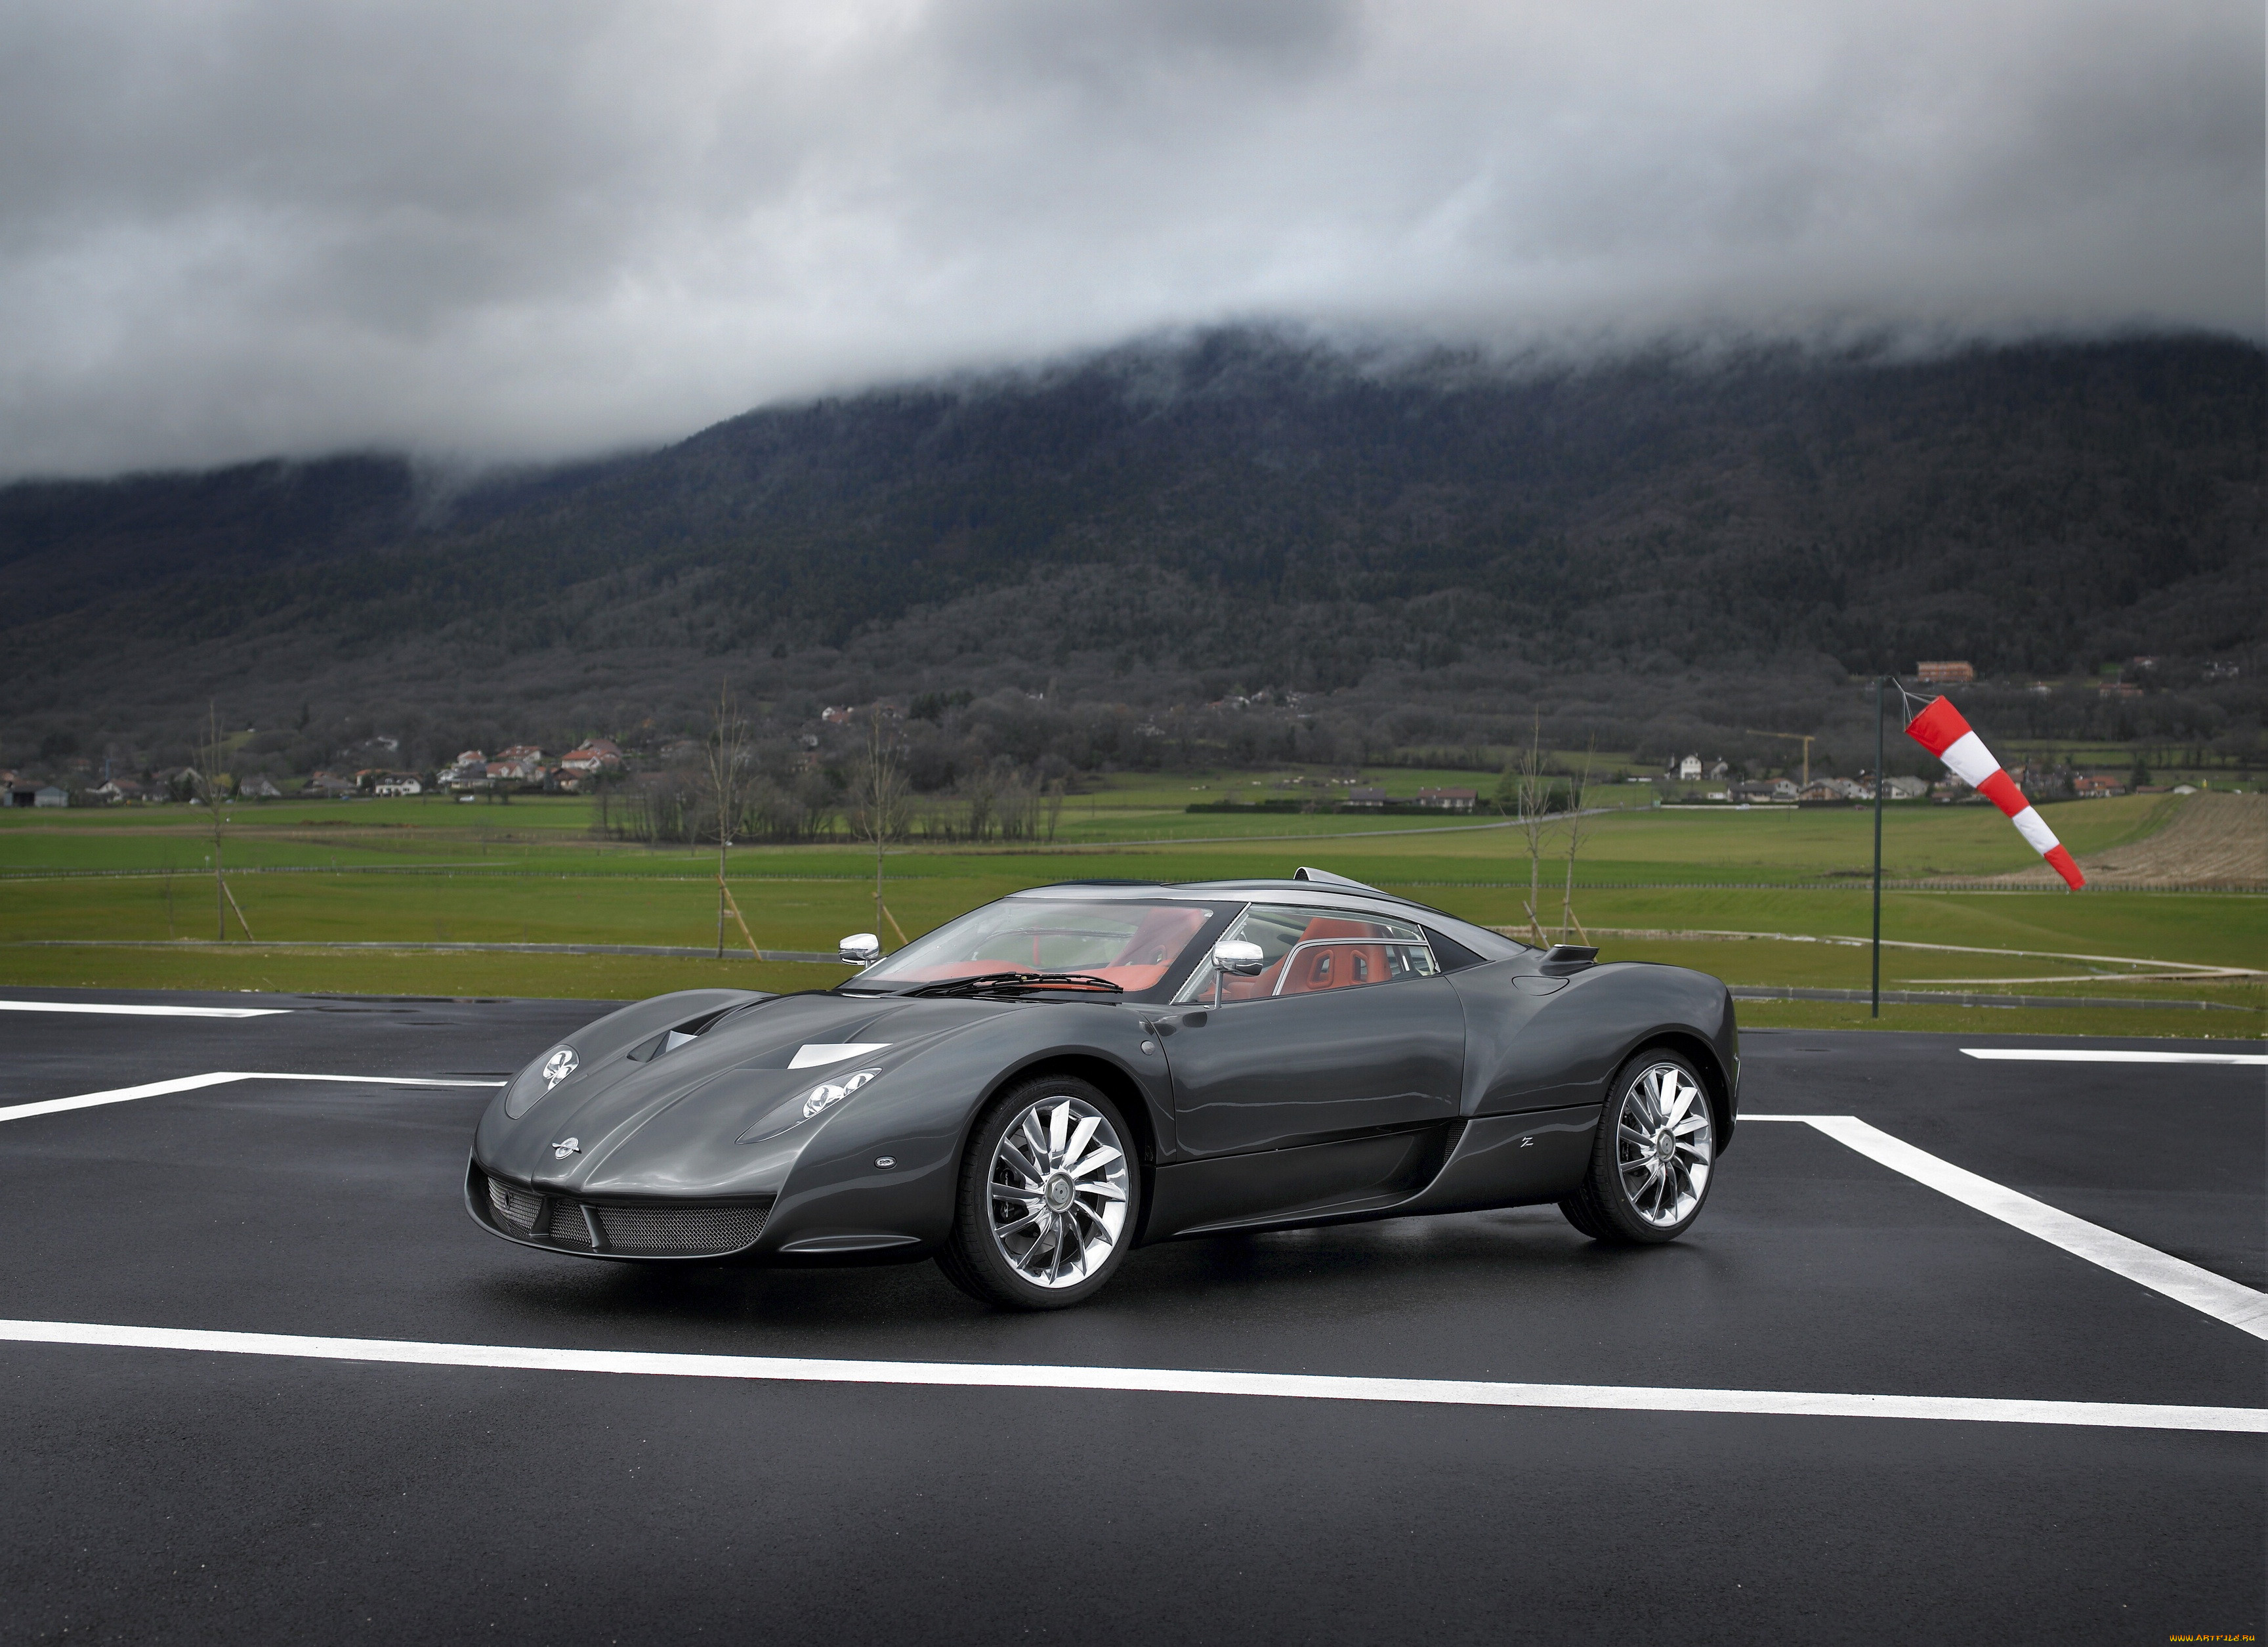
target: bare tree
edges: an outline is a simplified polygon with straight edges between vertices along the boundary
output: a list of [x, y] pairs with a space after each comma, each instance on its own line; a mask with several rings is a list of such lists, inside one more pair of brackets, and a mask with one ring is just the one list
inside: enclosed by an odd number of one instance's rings
[[1562, 826], [1565, 835], [1565, 877], [1563, 889], [1562, 937], [1566, 937], [1571, 931], [1587, 944], [1587, 936], [1574, 912], [1572, 891], [1576, 861], [1580, 845], [1590, 831], [1583, 813], [1595, 752], [1595, 735], [1588, 741], [1581, 769], [1571, 782], [1569, 808]]
[[208, 722], [202, 748], [198, 750], [200, 769], [194, 780], [196, 794], [206, 807], [212, 841], [211, 855], [216, 883], [217, 940], [225, 942], [227, 913], [233, 911], [247, 941], [254, 937], [241, 911], [225, 881], [224, 860], [228, 780], [219, 769], [227, 754], [216, 705], [209, 702]]
[[1530, 862], [1531, 889], [1524, 905], [1531, 934], [1539, 946], [1549, 946], [1539, 920], [1541, 860], [1549, 830], [1548, 811], [1550, 786], [1540, 739], [1540, 713], [1532, 721], [1530, 743], [1515, 755], [1515, 803]]
[[875, 854], [875, 928], [878, 937], [885, 922], [896, 933], [902, 945], [909, 942], [903, 929], [887, 910], [884, 896], [886, 845], [904, 831], [906, 785], [898, 739], [886, 722], [886, 706], [877, 702], [867, 716], [867, 748], [855, 791], [850, 823], [857, 838], [872, 842]]
[[717, 959], [724, 958], [725, 915], [730, 912], [755, 958], [763, 958], [730, 890], [726, 876], [727, 856], [739, 816], [744, 807], [748, 775], [748, 727], [737, 709], [727, 684], [720, 683], [719, 699], [708, 744], [705, 776], [714, 812], [718, 853]]

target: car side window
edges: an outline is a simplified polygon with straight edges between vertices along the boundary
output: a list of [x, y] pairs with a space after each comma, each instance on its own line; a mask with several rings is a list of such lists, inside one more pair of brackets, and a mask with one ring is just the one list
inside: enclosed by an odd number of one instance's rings
[[[1223, 936], [1258, 945], [1263, 967], [1257, 975], [1220, 979], [1219, 1000], [1225, 1004], [1380, 985], [1435, 975], [1440, 969], [1421, 930], [1415, 926], [1337, 911], [1256, 904]], [[1177, 998], [1187, 1002], [1214, 999], [1214, 970], [1209, 959], [1199, 966]]]

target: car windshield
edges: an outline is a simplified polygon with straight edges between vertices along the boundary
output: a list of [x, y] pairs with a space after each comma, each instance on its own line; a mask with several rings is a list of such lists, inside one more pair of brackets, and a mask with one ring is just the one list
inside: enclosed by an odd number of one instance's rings
[[1199, 905], [1011, 897], [981, 908], [927, 934], [858, 974], [850, 986], [929, 984], [1005, 971], [1072, 972], [1106, 979], [1134, 996], [1161, 984], [1211, 919], [1214, 911]]

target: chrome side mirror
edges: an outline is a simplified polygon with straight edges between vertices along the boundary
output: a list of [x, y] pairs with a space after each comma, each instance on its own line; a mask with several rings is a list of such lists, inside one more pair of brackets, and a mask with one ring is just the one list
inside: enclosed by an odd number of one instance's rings
[[1226, 940], [1217, 944], [1212, 952], [1213, 964], [1220, 973], [1244, 977], [1256, 976], [1266, 969], [1263, 949], [1257, 943], [1239, 940]]
[[842, 964], [863, 968], [874, 964], [882, 956], [878, 936], [871, 932], [847, 935], [839, 941], [838, 959]]
[[1227, 975], [1255, 976], [1265, 970], [1264, 954], [1258, 944], [1242, 940], [1224, 940], [1215, 945], [1211, 956], [1214, 971], [1211, 1005], [1217, 1008], [1221, 1005], [1222, 981]]

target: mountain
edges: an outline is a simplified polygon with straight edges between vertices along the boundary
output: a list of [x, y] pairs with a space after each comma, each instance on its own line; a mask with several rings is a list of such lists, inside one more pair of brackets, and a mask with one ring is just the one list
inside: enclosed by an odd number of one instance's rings
[[1227, 331], [1118, 350], [1040, 371], [916, 385], [747, 413], [653, 454], [453, 484], [387, 455], [0, 488], [0, 760], [40, 745], [180, 742], [193, 707], [216, 698], [232, 722], [292, 726], [315, 742], [404, 727], [431, 742], [692, 727], [725, 679], [785, 727], [828, 701], [1012, 691], [1148, 716], [1233, 695], [1299, 696], [1298, 716], [1359, 726], [1361, 744], [1499, 739], [1532, 708], [1617, 746], [1801, 713], [1857, 715], [1847, 677], [1954, 656], [1999, 678], [2067, 676], [2147, 654], [2160, 693], [2117, 707], [2140, 736], [2258, 737], [2268, 358], [2250, 343], [2198, 336], [1978, 347], [1926, 358], [1777, 349], [1507, 366], [1465, 355], [1359, 356], [1266, 332]]

